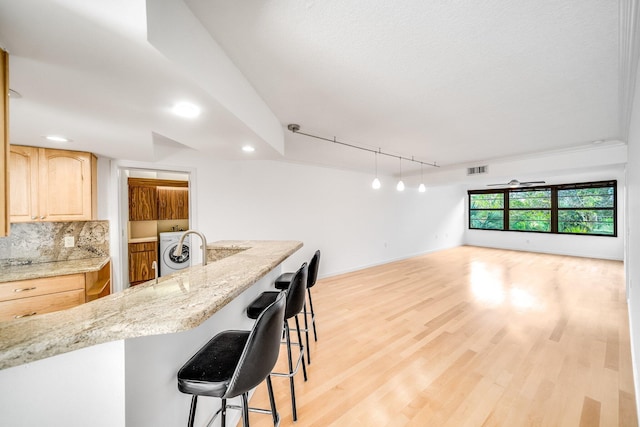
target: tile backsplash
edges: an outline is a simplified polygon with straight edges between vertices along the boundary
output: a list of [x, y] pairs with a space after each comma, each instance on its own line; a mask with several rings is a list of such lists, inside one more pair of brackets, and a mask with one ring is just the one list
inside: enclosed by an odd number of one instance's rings
[[[71, 260], [109, 256], [109, 221], [103, 220], [101, 221], [52, 222], [17, 223], [11, 224], [10, 236], [0, 239], [0, 265], [13, 265]], [[74, 247], [65, 247], [65, 237], [73, 237]]]

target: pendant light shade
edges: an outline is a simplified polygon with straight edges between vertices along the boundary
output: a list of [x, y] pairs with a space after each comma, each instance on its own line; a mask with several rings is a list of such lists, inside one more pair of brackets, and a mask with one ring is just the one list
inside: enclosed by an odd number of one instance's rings
[[423, 176], [423, 166], [421, 163], [421, 182], [418, 189], [419, 192], [422, 193], [426, 192], [426, 187], [424, 183]]
[[397, 185], [397, 191], [401, 191], [400, 192], [404, 191], [405, 187], [404, 183], [402, 180], [402, 158], [400, 158], [400, 179]]

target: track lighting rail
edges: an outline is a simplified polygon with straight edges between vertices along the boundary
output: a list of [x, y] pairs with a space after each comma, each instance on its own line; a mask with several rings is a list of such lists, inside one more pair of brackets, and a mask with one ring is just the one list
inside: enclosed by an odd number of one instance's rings
[[300, 126], [297, 124], [288, 124], [287, 129], [293, 133], [304, 135], [309, 137], [318, 139], [353, 148], [378, 154], [399, 159], [401, 160], [405, 160], [420, 164], [421, 165], [426, 165], [434, 167], [441, 167], [435, 163], [437, 162], [424, 162], [416, 159], [412, 156], [411, 158], [406, 157], [381, 151], [381, 149], [376, 150], [364, 147], [359, 146], [352, 144], [339, 141], [335, 137], [332, 139], [306, 133], [300, 131]]

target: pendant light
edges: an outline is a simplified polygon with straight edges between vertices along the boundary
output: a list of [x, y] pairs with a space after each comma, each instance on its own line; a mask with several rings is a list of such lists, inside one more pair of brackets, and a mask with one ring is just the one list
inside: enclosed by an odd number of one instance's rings
[[375, 152], [375, 177], [372, 183], [372, 188], [376, 190], [381, 188], [381, 183], [378, 177], [377, 158], [377, 152]]
[[426, 187], [424, 183], [423, 176], [423, 166], [421, 163], [421, 182], [419, 186], [418, 191], [422, 193], [426, 192]]
[[405, 187], [405, 186], [402, 180], [402, 159], [400, 156], [400, 179], [397, 185], [397, 191], [401, 191], [400, 192], [404, 191]]

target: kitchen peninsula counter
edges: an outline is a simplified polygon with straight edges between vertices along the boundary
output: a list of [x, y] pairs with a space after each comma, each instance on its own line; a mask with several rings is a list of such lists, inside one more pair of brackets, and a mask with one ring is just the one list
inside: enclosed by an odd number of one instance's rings
[[0, 323], [0, 370], [108, 342], [133, 338], [181, 332], [197, 327], [278, 266], [287, 258], [303, 246], [299, 241], [247, 241], [221, 241], [208, 245], [208, 266], [198, 265], [159, 279], [158, 283], [151, 281], [67, 310]]

